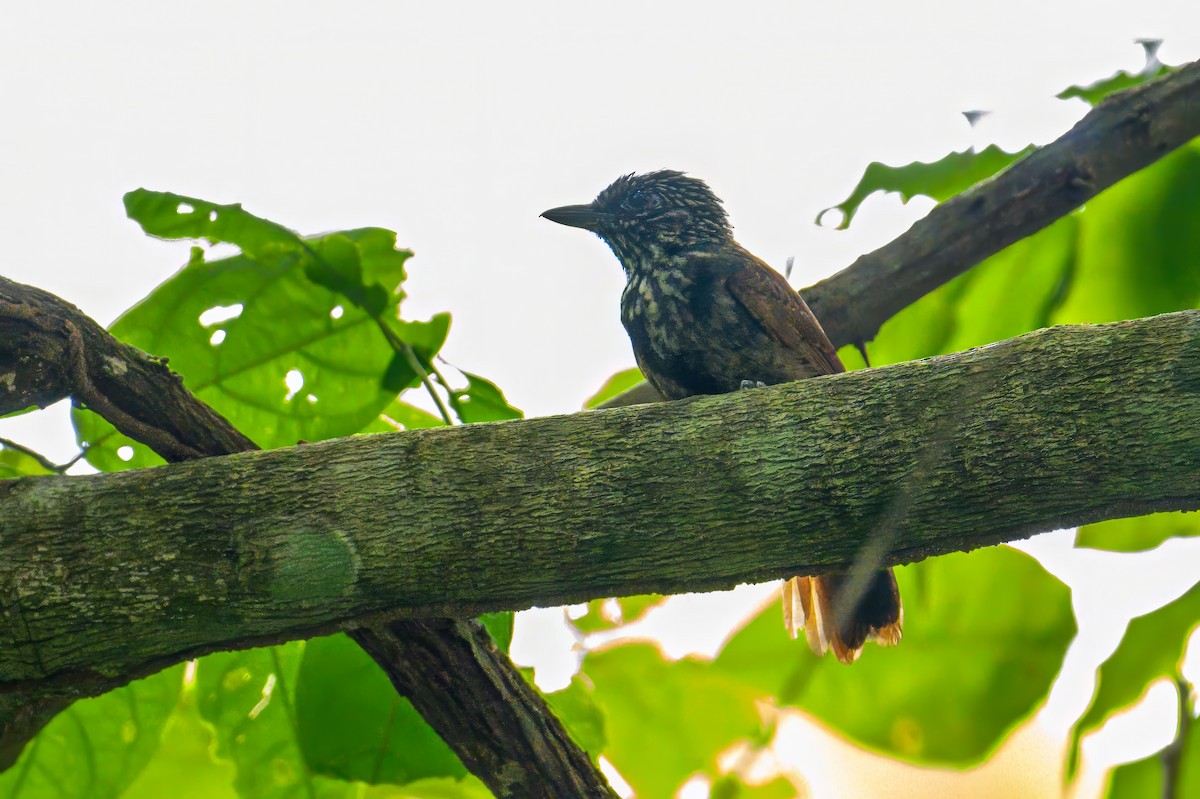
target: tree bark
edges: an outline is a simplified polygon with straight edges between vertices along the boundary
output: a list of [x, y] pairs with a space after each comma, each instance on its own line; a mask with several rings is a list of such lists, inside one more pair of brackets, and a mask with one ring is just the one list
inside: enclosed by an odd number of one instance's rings
[[1008, 541], [1051, 529], [1156, 511], [1200, 509], [1200, 310], [1117, 324], [1053, 328], [966, 353], [733, 394], [569, 416], [351, 438], [87, 478], [33, 477], [0, 483], [0, 506], [5, 528], [0, 556], [0, 595], [6, 596], [0, 642], [0, 691], [128, 673], [209, 651], [300, 637], [372, 617], [469, 617], [485, 611], [567, 603], [614, 595], [714, 590], [744, 582], [847, 568], [869, 550], [886, 564]]

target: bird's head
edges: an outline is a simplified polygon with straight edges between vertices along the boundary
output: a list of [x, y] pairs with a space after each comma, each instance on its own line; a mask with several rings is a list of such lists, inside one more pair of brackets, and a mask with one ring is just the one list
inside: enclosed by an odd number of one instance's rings
[[627, 272], [644, 263], [652, 263], [663, 257], [694, 249], [719, 246], [731, 241], [732, 233], [726, 213], [720, 201], [704, 181], [674, 170], [662, 170], [643, 174], [631, 174], [620, 177], [605, 189], [590, 204], [566, 206], [547, 210], [542, 216], [557, 223], [586, 229], [596, 233], [609, 244]]

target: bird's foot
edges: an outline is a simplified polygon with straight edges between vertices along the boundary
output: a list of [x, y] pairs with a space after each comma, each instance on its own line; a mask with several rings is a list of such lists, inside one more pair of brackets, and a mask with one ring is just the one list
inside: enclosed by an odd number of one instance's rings
[[767, 384], [761, 381], [745, 380], [745, 379], [740, 382], [739, 390], [744, 390], [760, 388], [765, 388]]

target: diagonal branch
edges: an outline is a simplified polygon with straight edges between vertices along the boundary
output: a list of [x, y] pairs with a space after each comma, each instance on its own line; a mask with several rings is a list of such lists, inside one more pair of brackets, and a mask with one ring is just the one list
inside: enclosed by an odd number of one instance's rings
[[[380, 664], [403, 693], [465, 763], [498, 797], [612, 796], [606, 780], [568, 734], [540, 696], [501, 651], [481, 644], [487, 634], [476, 621], [401, 620], [373, 627], [357, 626], [348, 632]], [[167, 460], [177, 462], [258, 449], [255, 444], [188, 391], [164, 361], [120, 342], [74, 306], [49, 293], [0, 277], [0, 415], [34, 405], [45, 406], [69, 395], [108, 420], [123, 433], [146, 444]], [[26, 696], [0, 690], [0, 771], [16, 759], [25, 743], [55, 714], [76, 698], [99, 694], [167, 664], [162, 658], [152, 658], [131, 669], [109, 673], [92, 663], [82, 664], [49, 690], [30, 683]], [[0, 641], [15, 637], [27, 649], [41, 637], [30, 632], [22, 609], [28, 598], [16, 584], [0, 582], [0, 596], [22, 599], [0, 604], [0, 618], [10, 622]], [[249, 558], [244, 541], [233, 541], [228, 550]], [[40, 649], [54, 643], [42, 640], [31, 650], [41, 670]], [[456, 714], [443, 711], [449, 701], [465, 711]], [[443, 667], [455, 664], [454, 679], [447, 681]], [[113, 521], [128, 522], [125, 512], [117, 512]], [[70, 533], [71, 541], [86, 533], [77, 528]], [[0, 518], [16, 511], [5, 503]], [[156, 551], [146, 540], [142, 555]], [[21, 615], [20, 632], [13, 624], [15, 614]]]
[[[121, 673], [210, 651], [302, 636], [377, 617], [467, 617], [488, 610], [566, 603], [604, 596], [710, 590], [788, 575], [847, 569], [881, 523], [890, 529], [881, 561], [895, 563], [1012, 540], [1047, 530], [1156, 511], [1200, 508], [1200, 310], [1108, 325], [1054, 328], [965, 353], [734, 394], [570, 416], [353, 438], [121, 473], [74, 478], [34, 477], [0, 483], [0, 503], [9, 528], [0, 553], [0, 595], [21, 597], [22, 633], [0, 627], [0, 690], [93, 679], [96, 673]], [[418, 662], [438, 663], [407, 642]]]
[[885, 321], [921, 297], [1008, 246], [1052, 224], [1110, 186], [1200, 136], [1200, 62], [1194, 62], [1158, 79], [1111, 95], [1093, 109], [1067, 133], [1001, 172], [939, 205], [898, 238], [802, 292], [836, 346], [870, 341]]

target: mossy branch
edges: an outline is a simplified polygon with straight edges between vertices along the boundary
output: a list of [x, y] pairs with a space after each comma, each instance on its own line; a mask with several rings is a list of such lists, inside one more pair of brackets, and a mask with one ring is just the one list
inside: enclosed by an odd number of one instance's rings
[[1045, 530], [1149, 512], [1200, 507], [1200, 311], [1107, 325], [1052, 328], [970, 352], [735, 394], [559, 417], [353, 438], [90, 477], [31, 477], [0, 483], [0, 596], [0, 687], [19, 688], [94, 674], [124, 674], [207, 651], [299, 637], [371, 617], [468, 617], [485, 610], [514, 609], [635, 593], [709, 590], [800, 573], [847, 567], [867, 542], [885, 542], [886, 561], [895, 563], [1012, 540]]

